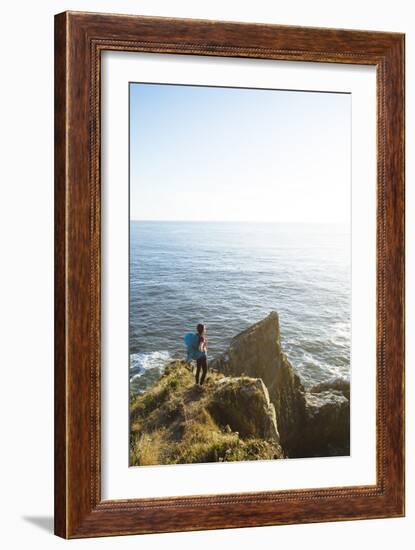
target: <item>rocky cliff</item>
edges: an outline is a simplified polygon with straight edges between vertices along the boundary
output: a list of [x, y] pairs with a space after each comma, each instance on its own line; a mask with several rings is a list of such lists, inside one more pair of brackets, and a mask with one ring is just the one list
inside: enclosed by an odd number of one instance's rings
[[162, 377], [142, 395], [130, 399], [130, 465], [142, 465], [266, 459], [348, 455], [350, 447], [350, 390], [348, 382], [341, 380], [327, 381], [306, 390], [281, 348], [279, 320], [276, 312], [271, 312], [266, 318], [250, 327], [233, 338], [226, 353], [211, 362], [206, 382], [202, 388], [195, 385], [194, 374], [185, 361], [173, 361], [166, 369]]
[[344, 456], [350, 454], [350, 386], [345, 380], [334, 380], [317, 385], [305, 393], [306, 405], [306, 421], [302, 435], [303, 439], [301, 456]]
[[194, 384], [194, 375], [188, 365], [183, 361], [173, 361], [166, 369], [162, 377], [148, 390], [142, 395], [130, 398], [130, 466], [181, 463], [220, 462], [241, 460], [276, 459], [284, 457], [279, 438], [274, 407], [269, 398], [268, 390], [261, 379], [249, 377], [227, 377], [220, 373], [210, 370], [207, 380], [202, 388]]
[[289, 457], [328, 456], [349, 454], [350, 409], [349, 404], [349, 386], [347, 382], [341, 381], [328, 382], [315, 387], [309, 391], [305, 390], [299, 378], [281, 348], [279, 320], [277, 312], [271, 312], [266, 318], [253, 325], [233, 338], [226, 352], [211, 363], [211, 367], [229, 376], [245, 375], [262, 379], [268, 389], [270, 398], [275, 408], [277, 424], [282, 448]]

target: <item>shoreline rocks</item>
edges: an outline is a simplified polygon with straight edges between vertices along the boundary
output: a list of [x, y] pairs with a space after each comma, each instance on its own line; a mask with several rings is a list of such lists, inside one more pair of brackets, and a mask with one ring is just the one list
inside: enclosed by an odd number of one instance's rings
[[307, 391], [281, 348], [279, 320], [277, 312], [273, 311], [267, 317], [251, 326], [233, 338], [226, 352], [210, 363], [211, 367], [229, 376], [238, 376], [245, 375], [262, 379], [268, 390], [270, 399], [275, 408], [277, 427], [280, 437], [281, 446], [288, 457], [303, 457], [348, 455], [350, 451], [350, 387], [348, 381], [340, 380], [321, 383]]
[[346, 456], [350, 454], [350, 384], [342, 379], [329, 380], [306, 389], [282, 350], [278, 314], [272, 311], [267, 317], [251, 326], [233, 338], [227, 351], [210, 363], [208, 376], [203, 387], [195, 385], [194, 374], [186, 361], [174, 360], [168, 365], [160, 378], [142, 394], [130, 398], [130, 465], [192, 463], [334, 456]]

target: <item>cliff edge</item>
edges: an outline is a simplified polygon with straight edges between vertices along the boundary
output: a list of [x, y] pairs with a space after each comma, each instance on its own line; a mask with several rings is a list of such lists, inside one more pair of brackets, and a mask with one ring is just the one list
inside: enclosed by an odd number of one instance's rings
[[165, 464], [237, 461], [241, 460], [276, 459], [285, 457], [280, 444], [276, 420], [275, 409], [269, 398], [268, 390], [261, 379], [249, 377], [227, 377], [220, 373], [211, 370], [203, 387], [195, 386], [194, 375], [185, 361], [171, 361], [161, 378], [148, 390], [142, 395], [130, 398], [130, 466]]
[[270, 398], [275, 408], [277, 424], [282, 448], [288, 457], [299, 457], [349, 455], [350, 449], [350, 412], [349, 397], [350, 391], [348, 382], [336, 380], [323, 383], [307, 391], [281, 348], [279, 318], [274, 310], [266, 318], [251, 326], [233, 338], [227, 351], [211, 363], [211, 367], [229, 376], [239, 376], [243, 375], [261, 378], [268, 389]]
[[166, 368], [163, 375], [142, 395], [130, 397], [130, 466], [143, 465], [228, 461], [350, 455], [350, 387], [346, 380], [331, 380], [306, 390], [281, 347], [279, 319], [277, 312], [271, 312], [266, 318], [251, 326], [233, 338], [227, 351], [210, 363], [208, 375], [204, 387], [196, 386], [192, 368], [183, 360], [172, 361]]

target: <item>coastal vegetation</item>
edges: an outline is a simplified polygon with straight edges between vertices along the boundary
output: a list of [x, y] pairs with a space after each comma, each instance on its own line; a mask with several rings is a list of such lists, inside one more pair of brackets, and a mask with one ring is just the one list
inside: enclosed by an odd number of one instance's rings
[[[131, 436], [130, 457], [130, 465], [144, 465], [209, 462], [282, 458], [283, 454], [278, 438], [274, 409], [269, 400], [267, 391], [261, 380], [246, 377], [230, 378], [212, 370], [203, 388], [194, 384], [194, 376], [185, 361], [173, 361], [166, 369], [162, 377], [146, 392], [141, 396], [132, 397], [130, 407]], [[245, 407], [249, 407], [249, 415]]]
[[331, 380], [306, 390], [281, 348], [278, 313], [272, 312], [267, 317], [233, 338], [226, 353], [212, 361], [205, 384], [201, 387], [196, 385], [191, 367], [183, 360], [171, 361], [160, 378], [143, 394], [130, 396], [130, 466], [146, 465], [276, 459], [298, 457], [348, 455], [350, 447], [350, 386], [346, 380]]

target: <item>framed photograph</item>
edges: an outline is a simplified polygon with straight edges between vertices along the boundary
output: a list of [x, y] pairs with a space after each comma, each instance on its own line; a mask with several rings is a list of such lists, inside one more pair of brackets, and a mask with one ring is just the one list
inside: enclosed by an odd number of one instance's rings
[[404, 516], [404, 35], [393, 33], [70, 12], [55, 17], [55, 534], [71, 538]]

